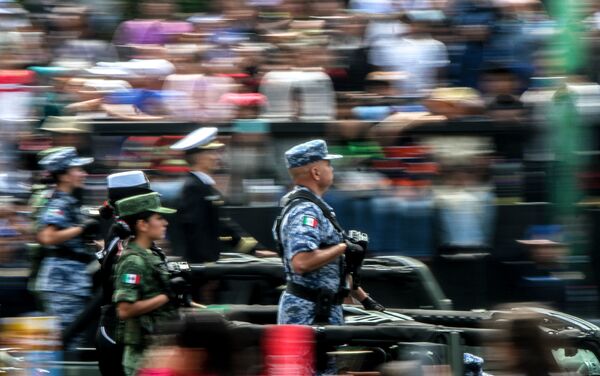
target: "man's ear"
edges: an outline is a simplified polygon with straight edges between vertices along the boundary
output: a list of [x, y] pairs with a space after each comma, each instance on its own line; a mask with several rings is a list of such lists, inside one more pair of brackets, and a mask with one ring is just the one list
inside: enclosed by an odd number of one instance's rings
[[320, 170], [317, 165], [313, 166], [310, 169], [311, 176], [316, 180], [320, 180]]

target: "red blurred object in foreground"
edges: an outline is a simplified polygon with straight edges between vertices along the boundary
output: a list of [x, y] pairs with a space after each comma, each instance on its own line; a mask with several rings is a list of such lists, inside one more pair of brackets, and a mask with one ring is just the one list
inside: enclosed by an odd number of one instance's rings
[[14, 92], [27, 91], [27, 87], [21, 85], [27, 85], [33, 83], [35, 79], [35, 74], [33, 71], [25, 70], [0, 70], [0, 92]]
[[313, 376], [315, 373], [315, 355], [314, 351], [315, 342], [313, 329], [309, 326], [293, 325], [276, 325], [267, 327], [263, 340], [263, 347], [265, 358], [265, 375], [272, 376], [287, 376], [291, 375], [300, 376]]
[[16, 85], [30, 84], [34, 81], [35, 77], [35, 72], [28, 70], [0, 70], [0, 84], [5, 85], [11, 84]]

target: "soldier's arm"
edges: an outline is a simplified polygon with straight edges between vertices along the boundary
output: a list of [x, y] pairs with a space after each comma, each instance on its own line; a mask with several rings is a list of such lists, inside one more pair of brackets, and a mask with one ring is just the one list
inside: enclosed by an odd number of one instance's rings
[[69, 209], [67, 204], [60, 200], [55, 200], [57, 201], [50, 202], [41, 214], [39, 222], [40, 226], [40, 230], [36, 237], [39, 243], [46, 246], [61, 244], [82, 234], [83, 232], [83, 228], [76, 226], [67, 227], [68, 222], [65, 214]]
[[324, 245], [322, 241], [322, 227], [326, 220], [320, 213], [320, 209], [312, 204], [300, 204], [290, 211], [288, 220], [280, 232], [283, 234], [289, 234], [285, 238], [284, 243], [284, 247], [290, 255], [291, 267], [294, 272], [300, 274], [304, 274], [318, 269], [333, 261], [344, 253], [346, 249], [346, 244], [342, 243], [332, 245], [328, 244]]
[[41, 244], [46, 246], [53, 245], [61, 244], [82, 234], [84, 228], [77, 226], [71, 227], [64, 229], [60, 229], [52, 225], [48, 225], [43, 228], [37, 235], [37, 241]]
[[145, 299], [140, 299], [142, 284], [148, 283], [146, 279], [151, 277], [146, 272], [144, 260], [140, 256], [134, 255], [129, 255], [118, 264], [115, 281], [115, 288], [113, 300], [116, 304], [117, 314], [119, 318], [123, 320], [139, 316], [157, 309], [166, 304], [169, 300], [168, 296], [164, 293]]
[[143, 300], [139, 300], [133, 303], [122, 301], [117, 304], [117, 313], [119, 318], [123, 320], [139, 316], [144, 314], [155, 310], [168, 303], [169, 299], [166, 294], [161, 294], [151, 298]]
[[345, 243], [341, 243], [325, 248], [320, 248], [305, 252], [300, 252], [293, 256], [291, 264], [295, 273], [304, 274], [318, 269], [326, 265], [340, 256], [343, 255], [347, 247]]

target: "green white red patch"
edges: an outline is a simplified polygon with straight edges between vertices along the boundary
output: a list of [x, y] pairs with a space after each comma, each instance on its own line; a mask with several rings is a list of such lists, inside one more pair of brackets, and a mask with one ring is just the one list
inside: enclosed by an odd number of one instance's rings
[[64, 211], [58, 208], [53, 208], [48, 210], [50, 215], [58, 216], [62, 216], [64, 215]]
[[304, 215], [302, 224], [310, 227], [315, 228], [318, 226], [318, 222], [316, 219], [316, 218], [309, 216], [305, 216]]
[[140, 275], [134, 274], [124, 274], [122, 277], [122, 281], [123, 283], [132, 284], [136, 285], [140, 283], [141, 279]]

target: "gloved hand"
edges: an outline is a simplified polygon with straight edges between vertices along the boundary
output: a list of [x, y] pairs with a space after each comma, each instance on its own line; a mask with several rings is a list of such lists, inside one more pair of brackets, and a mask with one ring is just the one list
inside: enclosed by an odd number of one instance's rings
[[122, 220], [118, 220], [113, 224], [112, 229], [112, 234], [120, 238], [121, 239], [125, 239], [129, 238], [132, 234], [131, 235], [131, 230], [127, 224], [127, 223]]
[[365, 250], [361, 245], [354, 243], [350, 240], [346, 240], [345, 243], [347, 247], [345, 251], [346, 261], [346, 265], [349, 271], [353, 273], [358, 272], [361, 266], [365, 256]]
[[190, 294], [186, 294], [189, 285], [187, 281], [182, 277], [174, 277], [169, 280], [166, 293], [171, 303], [177, 306], [186, 306], [186, 297]]
[[106, 203], [99, 208], [99, 214], [102, 219], [108, 220], [114, 217], [115, 213], [115, 212], [114, 208], [107, 203]]
[[347, 247], [345, 251], [345, 255], [350, 258], [350, 257], [354, 258], [359, 257], [365, 253], [364, 248], [360, 245], [349, 240], [345, 240], [345, 243]]
[[366, 298], [361, 301], [361, 303], [366, 310], [372, 310], [382, 312], [385, 310], [385, 307], [373, 299], [369, 296], [366, 297]]
[[347, 235], [348, 240], [349, 240], [353, 243], [360, 245], [365, 251], [366, 252], [368, 248], [369, 240], [368, 234], [355, 230], [350, 230]]
[[170, 279], [168, 283], [167, 290], [167, 294], [170, 300], [174, 302], [179, 302], [179, 296], [184, 294], [186, 291], [188, 286], [188, 282], [182, 277], [178, 276]]
[[99, 221], [93, 218], [87, 218], [78, 226], [82, 228], [82, 232], [81, 235], [84, 239], [88, 239], [95, 238], [98, 234], [100, 230], [100, 225]]

